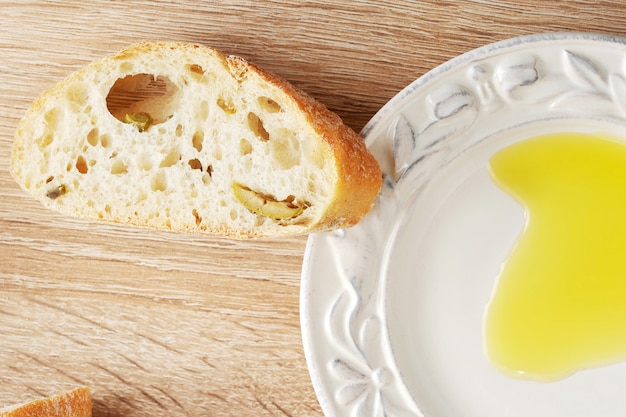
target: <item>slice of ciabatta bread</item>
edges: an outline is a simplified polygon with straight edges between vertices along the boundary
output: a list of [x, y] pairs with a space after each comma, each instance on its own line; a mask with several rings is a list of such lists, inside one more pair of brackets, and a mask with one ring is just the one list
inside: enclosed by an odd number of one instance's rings
[[33, 104], [19, 123], [12, 151], [11, 172], [18, 183], [47, 207], [69, 215], [127, 223], [174, 231], [201, 231], [238, 238], [294, 235], [355, 225], [370, 209], [381, 185], [381, 171], [375, 159], [368, 151], [362, 138], [343, 124], [337, 115], [286, 81], [234, 56], [225, 56], [211, 48], [191, 43], [147, 42], [135, 45], [84, 67], [40, 96]]
[[92, 403], [90, 389], [87, 387], [81, 387], [70, 391], [64, 392], [54, 396], [38, 399], [21, 404], [7, 407], [0, 410], [0, 417], [91, 417], [92, 413]]

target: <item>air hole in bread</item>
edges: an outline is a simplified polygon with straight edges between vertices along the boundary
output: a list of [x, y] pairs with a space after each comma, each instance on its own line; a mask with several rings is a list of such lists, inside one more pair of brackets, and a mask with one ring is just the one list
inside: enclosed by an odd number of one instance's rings
[[252, 112], [250, 112], [247, 117], [249, 129], [260, 139], [263, 141], [267, 141], [271, 138], [269, 134], [265, 128], [262, 121], [259, 116]]
[[258, 102], [261, 108], [265, 111], [269, 113], [276, 113], [281, 111], [282, 109], [280, 105], [274, 100], [268, 97], [264, 96], [260, 96], [258, 99]]
[[87, 101], [88, 96], [88, 92], [86, 87], [83, 84], [78, 83], [70, 85], [66, 91], [66, 98], [68, 103], [72, 106], [74, 110], [80, 110], [80, 108], [84, 106]]
[[36, 140], [36, 142], [40, 149], [42, 149], [42, 150], [48, 146], [53, 142], [54, 138], [54, 136], [50, 133], [48, 133]]
[[175, 134], [177, 137], [181, 137], [183, 132], [183, 126], [180, 124], [176, 125]]
[[221, 161], [222, 159], [222, 151], [220, 147], [219, 146], [215, 146], [212, 153], [214, 159], [218, 161]]
[[161, 170], [152, 178], [151, 187], [152, 191], [165, 191], [167, 188], [166, 179], [164, 174]]
[[202, 163], [197, 159], [193, 159], [188, 161], [188, 165], [193, 169], [201, 170], [202, 172], [203, 168]]
[[56, 108], [52, 108], [52, 109], [45, 113], [44, 118], [45, 121], [47, 126], [46, 126], [48, 131], [52, 131], [56, 130], [57, 127], [61, 118], [62, 118], [62, 112]]
[[202, 217], [201, 217], [196, 209], [193, 209], [192, 211], [192, 215], [193, 215], [195, 219], [195, 223], [197, 226], [201, 224], [202, 220]]
[[299, 142], [293, 133], [286, 129], [280, 129], [273, 137], [271, 143], [270, 141], [271, 154], [278, 166], [282, 169], [289, 169], [299, 164], [300, 163], [301, 155]]
[[230, 217], [233, 221], [237, 220], [239, 216], [237, 211], [233, 209], [233, 210], [230, 211]]
[[76, 161], [75, 166], [79, 173], [84, 174], [88, 173], [88, 166], [83, 156], [79, 155]]
[[204, 100], [200, 103], [200, 104], [198, 112], [198, 116], [197, 118], [201, 120], [206, 120], [209, 116], [209, 105], [208, 101]]
[[196, 64], [189, 64], [185, 66], [187, 67], [186, 68], [190, 73], [195, 80], [200, 81], [202, 78], [204, 74], [204, 70], [200, 65]]
[[181, 155], [179, 150], [177, 149], [171, 149], [165, 157], [160, 164], [160, 168], [165, 168], [173, 166], [181, 160]]
[[152, 125], [166, 122], [179, 108], [180, 90], [168, 77], [142, 73], [119, 78], [111, 88], [106, 98], [107, 107], [110, 113], [121, 122], [125, 122], [127, 115], [140, 114], [146, 114], [150, 116]]
[[134, 66], [132, 62], [126, 61], [120, 64], [119, 68], [121, 73], [128, 73], [132, 71], [133, 67]]
[[240, 147], [239, 145], [240, 154], [243, 156], [250, 154], [252, 151], [252, 145], [247, 139], [243, 138], [240, 141]]
[[204, 134], [202, 131], [196, 131], [193, 136], [192, 139], [192, 144], [195, 149], [199, 152], [201, 152], [203, 148]]
[[100, 145], [101, 143], [102, 147], [107, 148], [111, 146], [112, 139], [110, 135], [109, 134], [105, 134], [100, 136]]
[[114, 161], [111, 167], [111, 174], [116, 175], [124, 174], [128, 172], [128, 166], [121, 160], [117, 160], [115, 161]]
[[150, 155], [146, 154], [143, 154], [137, 158], [137, 165], [140, 169], [144, 171], [148, 171], [152, 169], [153, 166], [152, 161]]
[[96, 128], [92, 128], [94, 129], [91, 129], [87, 136], [87, 143], [92, 146], [97, 146], [99, 141], [99, 130]]
[[236, 109], [232, 102], [221, 97], [217, 97], [216, 103], [225, 113], [230, 114], [234, 114], [236, 111]]
[[205, 185], [211, 184], [210, 183], [212, 179], [211, 175], [208, 173], [204, 174], [203, 173], [202, 180]]

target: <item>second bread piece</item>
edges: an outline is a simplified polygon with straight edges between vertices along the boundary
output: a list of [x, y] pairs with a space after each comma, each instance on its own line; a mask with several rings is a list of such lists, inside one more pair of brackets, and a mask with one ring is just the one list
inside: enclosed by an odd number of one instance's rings
[[0, 410], [0, 417], [92, 417], [92, 401], [90, 389], [87, 387], [81, 387], [52, 396], [31, 401], [21, 404], [7, 407]]
[[363, 139], [342, 123], [338, 116], [287, 82], [256, 67], [239, 57], [226, 57], [213, 49], [195, 44], [150, 42], [135, 45], [87, 66], [73, 74], [37, 99], [18, 126], [12, 154], [11, 173], [23, 188], [49, 208], [79, 217], [128, 223], [175, 231], [200, 231], [239, 238], [293, 235], [354, 225], [369, 211], [381, 185], [381, 172], [376, 161], [366, 148]]

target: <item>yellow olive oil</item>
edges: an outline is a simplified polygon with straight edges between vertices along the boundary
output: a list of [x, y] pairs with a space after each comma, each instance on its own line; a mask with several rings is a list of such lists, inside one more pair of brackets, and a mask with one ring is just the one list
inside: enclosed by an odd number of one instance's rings
[[494, 182], [524, 206], [526, 213], [526, 226], [503, 265], [485, 314], [484, 338], [487, 357], [494, 366], [509, 375], [530, 380], [551, 381], [561, 379], [581, 370], [626, 360], [626, 145], [619, 138], [601, 134], [559, 133], [530, 138], [506, 147], [493, 155], [489, 162], [489, 172]]

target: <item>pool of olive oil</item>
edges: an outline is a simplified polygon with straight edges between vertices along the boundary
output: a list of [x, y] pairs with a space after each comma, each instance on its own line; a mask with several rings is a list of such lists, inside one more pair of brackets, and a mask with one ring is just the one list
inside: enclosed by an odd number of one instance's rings
[[523, 206], [526, 212], [526, 225], [502, 267], [486, 311], [484, 325], [484, 338], [487, 357], [494, 366], [509, 375], [532, 380], [552, 381], [564, 378], [578, 371], [626, 360], [626, 146], [623, 140], [604, 134], [559, 133], [530, 138], [501, 149], [489, 160], [489, 172], [494, 182]]

